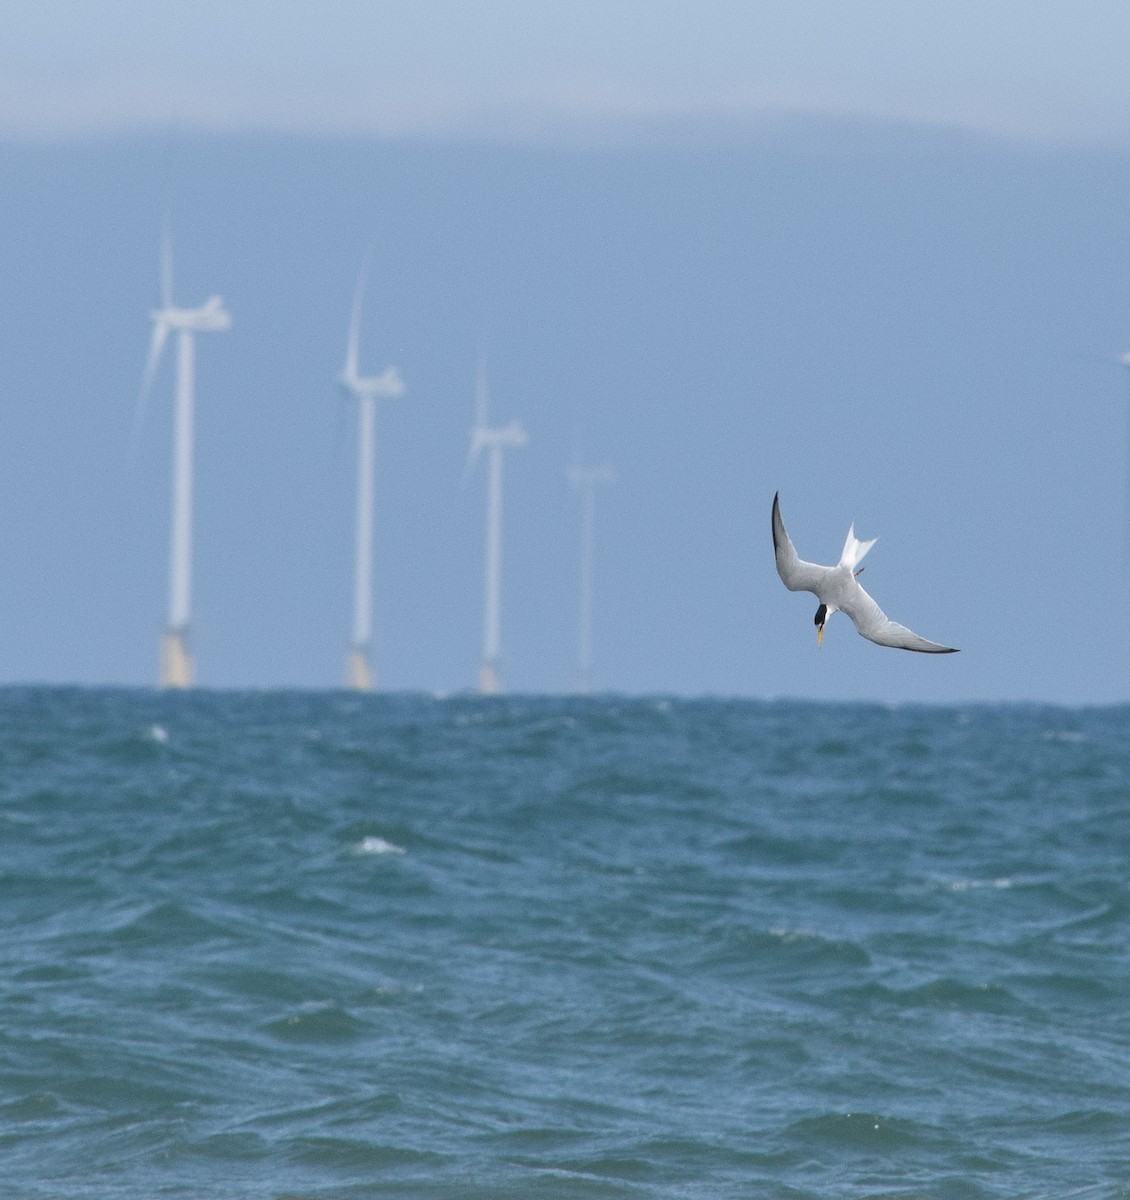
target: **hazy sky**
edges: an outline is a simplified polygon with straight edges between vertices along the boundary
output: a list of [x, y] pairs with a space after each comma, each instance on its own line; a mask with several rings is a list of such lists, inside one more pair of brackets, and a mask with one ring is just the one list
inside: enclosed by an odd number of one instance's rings
[[[356, 271], [367, 246], [373, 267], [362, 328], [362, 371], [398, 365], [409, 391], [378, 415], [375, 607], [377, 676], [389, 688], [459, 689], [474, 683], [481, 638], [484, 474], [459, 483], [472, 416], [476, 352], [485, 347], [495, 417], [524, 422], [530, 444], [507, 456], [502, 677], [511, 690], [567, 690], [576, 674], [579, 508], [566, 483], [570, 462], [611, 462], [617, 478], [598, 498], [594, 653], [597, 684], [625, 690], [944, 701], [1011, 698], [1114, 702], [1130, 696], [1130, 652], [1121, 625], [1128, 467], [1125, 376], [1109, 360], [1130, 347], [1130, 4], [1089, 2], [587, 2], [99, 2], [0, 5], [0, 681], [151, 684], [166, 603], [173, 371], [166, 356], [139, 440], [130, 441], [157, 290], [159, 229], [167, 222], [175, 249], [177, 302], [193, 305], [222, 292], [234, 325], [199, 342], [193, 630], [201, 685], [330, 686], [342, 681], [352, 585], [354, 411], [335, 394]], [[851, 520], [862, 538], [880, 536], [863, 580], [892, 617], [963, 652], [940, 660], [871, 647], [840, 616], [817, 651], [811, 598], [787, 594], [773, 571], [768, 511], [775, 489], [801, 555], [832, 562]]]
[[775, 110], [879, 116], [955, 125], [1025, 137], [1130, 143], [1130, 85], [1125, 52], [1130, 42], [1130, 6], [1119, 0], [793, 0], [378, 0], [193, 0], [67, 0], [35, 5], [5, 0], [0, 9], [0, 131], [25, 134], [118, 130], [174, 122], [213, 129], [256, 128], [333, 132], [509, 131], [535, 135], [604, 119], [693, 114], [747, 119]]

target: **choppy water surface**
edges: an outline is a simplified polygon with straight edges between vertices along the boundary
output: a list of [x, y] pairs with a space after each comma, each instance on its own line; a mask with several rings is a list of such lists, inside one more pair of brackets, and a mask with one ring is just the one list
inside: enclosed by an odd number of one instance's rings
[[502, 699], [17, 690], [0, 693], [0, 1193], [23, 1197], [460, 1197], [939, 1197], [1130, 1197], [1130, 709], [925, 708], [712, 701]]

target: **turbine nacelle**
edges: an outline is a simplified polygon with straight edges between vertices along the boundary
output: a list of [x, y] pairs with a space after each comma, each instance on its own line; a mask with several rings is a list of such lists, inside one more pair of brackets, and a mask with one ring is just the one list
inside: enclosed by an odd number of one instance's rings
[[403, 396], [406, 386], [395, 366], [389, 367], [380, 376], [368, 377], [358, 376], [348, 361], [338, 378], [339, 385], [358, 399], [365, 397], [386, 398]]
[[494, 429], [478, 425], [472, 430], [470, 445], [464, 471], [465, 477], [469, 474], [483, 449], [522, 447], [528, 443], [528, 437], [525, 431], [517, 421], [512, 421], [508, 426]]
[[199, 331], [215, 332], [226, 331], [231, 327], [231, 315], [223, 306], [223, 299], [218, 295], [212, 295], [197, 312], [198, 326]]
[[180, 308], [170, 304], [151, 312], [151, 319], [159, 326], [164, 326], [166, 330], [189, 330], [193, 332], [224, 332], [231, 328], [231, 315], [223, 306], [223, 300], [219, 295], [211, 296], [201, 307], [194, 309]]
[[153, 329], [149, 352], [139, 394], [136, 422], [138, 430], [142, 424], [150, 390], [159, 365], [168, 336], [173, 331], [193, 333], [224, 332], [231, 328], [231, 315], [223, 306], [222, 296], [212, 295], [199, 307], [194, 309], [179, 307], [171, 300], [171, 247], [166, 235], [162, 247], [162, 307], [150, 311]]
[[528, 437], [525, 431], [517, 421], [512, 421], [508, 426], [494, 429], [479, 427], [475, 428], [472, 433], [472, 445], [476, 451], [493, 446], [508, 447], [521, 447], [528, 443]]

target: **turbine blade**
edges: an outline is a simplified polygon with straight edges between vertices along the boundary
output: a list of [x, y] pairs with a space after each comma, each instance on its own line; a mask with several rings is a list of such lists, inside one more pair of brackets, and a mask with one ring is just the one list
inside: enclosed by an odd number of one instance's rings
[[160, 280], [162, 307], [168, 308], [173, 306], [173, 256], [171, 238], [167, 225], [162, 228], [161, 245]]
[[478, 427], [472, 433], [472, 435], [462, 476], [462, 483], [465, 484], [471, 473], [482, 449], [483, 444]]
[[148, 357], [138, 398], [135, 422], [135, 436], [143, 426], [149, 395], [169, 331], [169, 326], [163, 321], [155, 321]]
[[339, 455], [347, 439], [349, 427], [348, 416], [352, 414], [352, 406], [347, 403], [351, 393], [343, 384], [336, 389], [337, 400], [331, 453], [335, 461]]
[[357, 277], [348, 335], [345, 364], [342, 376], [353, 381], [359, 377], [359, 331], [362, 305], [366, 284], [367, 262], [363, 261]]
[[481, 354], [477, 362], [475, 395], [476, 403], [476, 428], [485, 429], [488, 425], [488, 416], [489, 396], [485, 368]]

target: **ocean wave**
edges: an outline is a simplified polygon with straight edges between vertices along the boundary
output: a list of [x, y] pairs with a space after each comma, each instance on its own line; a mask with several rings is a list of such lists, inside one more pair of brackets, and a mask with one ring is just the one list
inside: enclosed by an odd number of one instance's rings
[[733, 969], [791, 974], [798, 972], [823, 972], [827, 970], [861, 969], [871, 966], [871, 958], [863, 946], [849, 939], [833, 938], [812, 930], [783, 928], [764, 930], [749, 929], [727, 924], [705, 930], [700, 963], [713, 969]]
[[271, 1021], [262, 1026], [265, 1031], [275, 1037], [288, 1042], [314, 1043], [351, 1041], [362, 1037], [369, 1028], [366, 1023], [332, 1003], [309, 1002], [297, 1011]]
[[862, 1004], [889, 1006], [899, 1009], [934, 1009], [957, 1012], [1018, 1015], [1033, 1011], [1009, 988], [997, 981], [970, 982], [950, 977], [940, 977], [912, 986], [900, 987], [873, 980], [861, 986], [844, 989], [842, 995], [851, 997], [857, 1007]]
[[379, 836], [367, 835], [353, 846], [354, 853], [365, 855], [402, 855], [406, 853], [404, 848]]
[[943, 1127], [878, 1113], [866, 1112], [832, 1112], [803, 1118], [790, 1124], [784, 1133], [788, 1139], [810, 1148], [818, 1147], [832, 1151], [869, 1155], [888, 1155], [902, 1151], [936, 1147], [952, 1148], [954, 1141], [953, 1133]]

